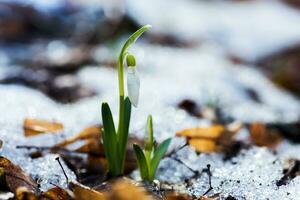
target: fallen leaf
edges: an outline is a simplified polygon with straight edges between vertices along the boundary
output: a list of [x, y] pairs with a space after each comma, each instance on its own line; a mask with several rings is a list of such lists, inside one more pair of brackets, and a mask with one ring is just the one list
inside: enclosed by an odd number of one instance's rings
[[104, 148], [100, 141], [99, 137], [97, 138], [87, 139], [84, 145], [74, 150], [76, 152], [81, 153], [85, 153], [96, 156], [104, 156]]
[[71, 182], [70, 185], [70, 187], [74, 193], [75, 197], [75, 200], [106, 200], [105, 195], [102, 193], [85, 186], [78, 183]]
[[31, 191], [30, 191], [25, 187], [18, 187], [16, 190], [15, 195], [15, 199], [18, 200], [39, 200], [37, 196]]
[[284, 174], [282, 178], [276, 182], [276, 185], [279, 187], [283, 185], [287, 185], [291, 180], [295, 178], [295, 177], [300, 175], [300, 160], [290, 159], [292, 160], [287, 160], [289, 161], [285, 163], [284, 170]]
[[242, 128], [242, 124], [240, 123], [233, 123], [225, 127], [225, 126], [221, 125], [215, 125], [208, 127], [199, 127], [187, 129], [180, 131], [176, 133], [177, 136], [186, 137], [190, 145], [195, 148], [196, 151], [201, 152], [209, 153], [210, 152], [221, 152], [231, 144], [236, 133]]
[[80, 132], [80, 133], [75, 136], [68, 139], [54, 146], [57, 147], [65, 147], [76, 142], [80, 140], [90, 140], [94, 139], [98, 141], [100, 141], [101, 133], [101, 127], [99, 126], [92, 126], [87, 128], [86, 128]]
[[198, 199], [201, 200], [214, 200], [216, 199], [204, 196], [202, 196]]
[[50, 122], [45, 120], [35, 119], [25, 119], [24, 122], [23, 126], [24, 130], [24, 134], [26, 137], [33, 136], [40, 134], [47, 133], [55, 133], [62, 130], [63, 128], [63, 124], [56, 122]]
[[201, 127], [186, 129], [176, 133], [177, 136], [183, 136], [189, 138], [200, 138], [211, 139], [215, 139], [219, 137], [225, 131], [225, 127], [221, 125], [212, 125], [214, 126], [206, 127]]
[[153, 198], [148, 194], [144, 188], [136, 186], [134, 184], [127, 180], [120, 180], [122, 181], [117, 181], [114, 185], [113, 183], [112, 189], [107, 195], [107, 199], [110, 200], [130, 200], [134, 199], [141, 200], [153, 200]]
[[70, 200], [74, 199], [73, 196], [70, 191], [67, 190], [59, 187], [54, 187], [45, 192], [40, 195], [39, 199], [42, 200]]
[[37, 185], [30, 176], [25, 173], [20, 167], [14, 164], [6, 158], [1, 156], [0, 159], [0, 169], [4, 170], [3, 171], [3, 176], [5, 183], [5, 184], [12, 192], [16, 192], [17, 188], [22, 187], [26, 188], [27, 190], [31, 192], [36, 193], [38, 189]]
[[165, 199], [166, 200], [192, 200], [192, 198], [187, 195], [183, 194], [180, 194], [174, 193], [173, 192], [171, 193], [166, 194]]
[[273, 130], [267, 128], [263, 123], [258, 123], [252, 123], [250, 126], [250, 136], [253, 143], [258, 146], [265, 146], [270, 148], [274, 148], [275, 147], [282, 141], [282, 137], [279, 134], [279, 133]]
[[207, 153], [216, 151], [217, 147], [216, 141], [207, 139], [189, 139], [189, 144], [194, 147], [196, 151], [201, 152]]

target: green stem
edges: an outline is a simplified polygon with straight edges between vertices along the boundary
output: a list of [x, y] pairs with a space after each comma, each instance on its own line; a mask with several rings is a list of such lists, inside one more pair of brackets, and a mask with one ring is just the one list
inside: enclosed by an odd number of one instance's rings
[[[117, 147], [116, 151], [117, 151], [119, 156], [120, 156], [117, 161], [119, 165], [118, 172], [116, 173], [123, 174], [124, 169], [124, 165], [126, 153], [126, 148], [122, 150], [122, 145], [121, 144], [125, 141], [119, 141], [121, 140], [125, 140], [127, 145], [128, 136], [128, 132], [124, 130], [125, 116], [125, 100], [124, 95], [125, 97], [124, 86], [124, 60], [128, 54], [127, 50], [131, 44], [135, 42], [144, 31], [151, 27], [150, 25], [146, 25], [141, 28], [131, 35], [125, 43], [120, 52], [118, 60], [118, 70], [119, 92], [119, 101], [120, 99], [119, 106], [119, 121], [117, 135]], [[130, 117], [130, 112], [129, 114], [129, 119]]]
[[[123, 129], [124, 119], [124, 66], [123, 64], [124, 60], [124, 56], [122, 52], [119, 57], [118, 64], [118, 71], [119, 89], [119, 119], [118, 130], [117, 134], [118, 140], [120, 140], [120, 136], [124, 133], [122, 133], [124, 128]], [[119, 169], [122, 170], [118, 173], [122, 174], [123, 170], [123, 165], [124, 165], [122, 157], [121, 159], [116, 162], [119, 162]], [[120, 145], [123, 142], [121, 141], [118, 141], [118, 150], [117, 150], [120, 156], [123, 153], [121, 148]]]

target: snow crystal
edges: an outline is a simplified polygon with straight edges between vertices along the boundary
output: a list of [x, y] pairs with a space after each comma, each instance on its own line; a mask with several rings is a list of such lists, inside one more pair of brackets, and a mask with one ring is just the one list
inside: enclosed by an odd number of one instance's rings
[[[251, 199], [255, 200], [262, 199], [282, 199], [284, 196], [274, 198], [273, 193], [279, 190], [275, 183], [283, 176], [282, 171], [283, 164], [274, 154], [265, 148], [260, 148], [256, 147], [249, 150], [248, 151], [244, 150], [236, 157], [229, 161], [223, 162], [223, 164], [216, 167], [212, 163], [212, 176], [211, 178], [213, 190], [208, 194], [215, 194], [219, 193], [222, 200], [229, 196], [232, 196], [238, 199]], [[197, 179], [189, 190], [191, 194], [199, 196], [205, 193], [208, 187], [208, 178], [207, 175]]]
[[130, 15], [141, 24], [153, 24], [152, 32], [159, 34], [161, 33], [175, 35], [182, 39], [193, 42], [196, 41], [201, 42], [204, 40], [211, 40], [223, 46], [226, 50], [247, 60], [254, 60], [292, 45], [300, 41], [300, 15], [298, 11], [284, 4], [280, 1], [249, 1], [245, 2], [221, 1], [205, 1], [183, 0], [166, 0], [162, 1], [158, 0], [149, 1], [145, 0], [127, 0], [127, 8]]

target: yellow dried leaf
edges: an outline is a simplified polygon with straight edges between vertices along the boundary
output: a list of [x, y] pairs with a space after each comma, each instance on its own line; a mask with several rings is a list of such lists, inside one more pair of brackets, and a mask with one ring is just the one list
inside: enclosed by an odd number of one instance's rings
[[30, 191], [25, 187], [18, 187], [15, 193], [15, 199], [18, 200], [38, 200], [38, 197], [31, 191]]
[[101, 135], [101, 128], [98, 126], [93, 126], [86, 128], [78, 134], [75, 136], [66, 140], [63, 142], [56, 145], [54, 146], [57, 147], [64, 147], [68, 145], [72, 144], [79, 140], [96, 139], [98, 141]]
[[130, 200], [134, 199], [141, 200], [153, 200], [153, 198], [148, 194], [147, 193], [144, 188], [135, 186], [131, 182], [124, 180], [116, 182], [113, 186], [112, 189], [112, 190], [108, 195], [108, 200]]
[[170, 193], [168, 194], [166, 194], [165, 199], [166, 200], [191, 200], [192, 198], [185, 194]]
[[74, 193], [75, 199], [76, 200], [106, 200], [105, 195], [102, 193], [85, 186], [82, 185], [78, 183], [71, 182], [70, 185]]
[[180, 131], [175, 134], [178, 136], [182, 136], [190, 138], [199, 138], [214, 139], [218, 138], [225, 130], [225, 127], [221, 125], [213, 125], [215, 126], [207, 127], [200, 127], [187, 129]]
[[63, 124], [55, 122], [50, 122], [45, 120], [33, 119], [25, 119], [24, 122], [23, 126], [24, 130], [24, 134], [26, 137], [33, 136], [40, 134], [47, 133], [55, 133], [62, 130], [63, 128]]
[[210, 127], [202, 128], [204, 127], [199, 127], [187, 129], [184, 130], [176, 133], [177, 136], [182, 136], [187, 138], [189, 144], [194, 147], [196, 151], [201, 152], [209, 153], [210, 152], [215, 152], [224, 151], [229, 144], [233, 141], [233, 139], [237, 132], [241, 129], [243, 125], [240, 123], [233, 123], [225, 127], [225, 126], [221, 125], [214, 125]]
[[45, 192], [40, 195], [39, 200], [69, 200], [73, 199], [73, 195], [69, 194], [72, 192], [71, 191], [63, 189], [63, 188], [58, 187], [54, 187]]
[[187, 141], [189, 142], [189, 144], [193, 147], [194, 147], [196, 151], [206, 153], [214, 152], [217, 151], [217, 146], [215, 141], [214, 140], [204, 139], [191, 139]]

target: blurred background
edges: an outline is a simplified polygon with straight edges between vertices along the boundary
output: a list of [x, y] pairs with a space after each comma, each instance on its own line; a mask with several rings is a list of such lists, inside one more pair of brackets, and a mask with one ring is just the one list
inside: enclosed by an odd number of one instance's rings
[[[120, 46], [127, 36], [144, 24], [150, 24], [154, 27], [143, 38], [143, 43], [153, 45], [192, 50], [208, 44], [216, 46], [225, 54], [228, 61], [233, 65], [245, 64], [261, 71], [279, 87], [284, 88], [297, 96], [300, 95], [300, 4], [297, 0], [175, 0], [42, 0], [0, 0], [0, 84], [18, 84], [38, 90], [57, 102], [62, 103], [72, 103], [84, 98], [96, 95], [96, 91], [77, 80], [76, 72], [90, 65], [96, 66], [115, 67]], [[249, 94], [254, 98], [256, 94], [249, 90]]]

